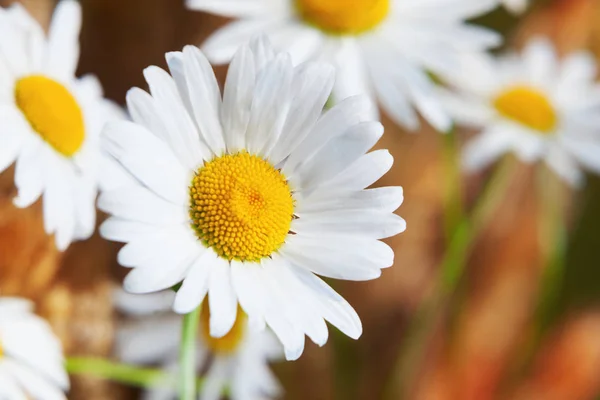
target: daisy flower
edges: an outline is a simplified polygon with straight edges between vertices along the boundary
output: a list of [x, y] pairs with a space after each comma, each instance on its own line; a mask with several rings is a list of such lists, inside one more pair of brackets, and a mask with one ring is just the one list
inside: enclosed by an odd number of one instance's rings
[[103, 99], [101, 86], [95, 77], [89, 76], [78, 79], [74, 77], [79, 55], [78, 37], [81, 21], [81, 11], [78, 1], [64, 0], [58, 3], [47, 37], [39, 25], [18, 2], [8, 9], [0, 8], [0, 121], [0, 173], [15, 163], [15, 184], [19, 192], [13, 202], [18, 207], [28, 207], [43, 196], [44, 228], [48, 234], [54, 233], [57, 247], [61, 250], [66, 249], [72, 241], [89, 238], [95, 227], [95, 202], [97, 193], [99, 145], [99, 135], [103, 124], [114, 112], [113, 105]]
[[511, 54], [496, 60], [489, 58], [472, 59], [468, 64], [463, 78], [455, 80], [457, 94], [448, 96], [448, 105], [459, 123], [481, 129], [481, 133], [465, 147], [464, 164], [469, 171], [482, 169], [506, 152], [514, 151], [519, 158], [526, 162], [543, 160], [560, 176], [571, 184], [579, 184], [583, 178], [580, 165], [600, 173], [600, 120], [597, 115], [600, 110], [600, 86], [595, 83], [596, 67], [592, 55], [585, 52], [571, 54], [560, 63], [551, 44], [547, 39], [538, 38], [530, 42], [521, 55]]
[[[210, 61], [218, 64], [228, 62], [238, 47], [256, 34], [266, 33], [277, 48], [290, 52], [295, 64], [311, 59], [330, 61], [337, 68], [337, 77], [333, 92], [333, 100], [338, 101], [355, 94], [367, 94], [374, 102], [377, 98], [383, 109], [395, 122], [414, 131], [420, 126], [416, 110], [439, 131], [446, 132], [451, 126], [451, 120], [436, 95], [435, 84], [427, 72], [443, 76], [458, 65], [457, 55], [466, 52], [481, 51], [497, 45], [501, 42], [500, 36], [494, 32], [463, 22], [497, 7], [499, 0], [187, 0], [188, 8], [240, 19], [220, 30], [207, 40], [203, 48]], [[377, 108], [371, 117], [377, 119]]]
[[129, 185], [100, 195], [99, 207], [113, 215], [100, 229], [105, 238], [126, 243], [117, 256], [121, 265], [133, 268], [124, 281], [125, 289], [136, 294], [163, 290], [182, 282], [173, 306], [177, 313], [188, 313], [200, 305], [208, 292], [211, 336], [223, 337], [235, 323], [239, 301], [252, 326], [262, 330], [267, 323], [284, 344], [288, 359], [296, 359], [303, 351], [305, 334], [320, 346], [326, 342], [328, 333], [324, 318], [352, 338], [358, 338], [362, 330], [360, 320], [350, 305], [314, 274], [340, 279], [365, 280], [376, 278], [393, 263], [393, 250], [380, 240], [405, 230], [405, 220], [392, 213], [402, 203], [403, 195], [400, 186], [363, 190], [379, 179], [392, 166], [392, 157], [385, 149], [365, 154], [383, 134], [382, 124], [369, 120], [371, 103], [365, 97], [351, 97], [321, 116], [334, 82], [334, 69], [327, 64], [309, 63], [294, 68], [288, 53], [276, 54], [264, 38], [240, 49], [230, 67], [222, 99], [212, 68], [200, 50], [192, 46], [166, 55], [172, 76], [156, 66], [144, 71], [151, 95], [134, 87], [126, 97], [133, 121], [109, 124], [104, 133], [104, 147], [134, 178]]
[[527, 8], [529, 4], [529, 0], [502, 0], [503, 5], [510, 11], [516, 14], [522, 14]]
[[69, 389], [68, 377], [64, 369], [62, 351], [60, 341], [54, 336], [47, 322], [32, 313], [33, 307], [32, 303], [24, 299], [0, 297], [0, 399], [11, 400], [57, 400], [66, 399], [63, 392]]
[[[258, 332], [248, 329], [246, 316], [240, 311], [230, 332], [222, 338], [212, 338], [209, 333], [209, 307], [204, 305], [201, 312], [201, 318], [196, 349], [198, 371], [206, 371], [201, 389], [200, 400], [219, 400], [227, 388], [231, 400], [265, 400], [279, 397], [282, 391], [280, 386], [269, 367], [269, 362], [283, 359], [283, 353], [281, 345], [269, 330]], [[142, 296], [128, 294], [122, 291], [117, 293], [116, 304], [126, 315], [133, 316], [117, 333], [117, 355], [125, 362], [136, 364], [159, 364], [167, 371], [175, 374], [178, 368], [179, 345], [181, 336], [181, 316], [168, 311], [172, 304], [174, 292], [163, 292]], [[144, 400], [171, 400], [176, 398], [176, 392], [171, 389], [156, 388], [146, 391]]]

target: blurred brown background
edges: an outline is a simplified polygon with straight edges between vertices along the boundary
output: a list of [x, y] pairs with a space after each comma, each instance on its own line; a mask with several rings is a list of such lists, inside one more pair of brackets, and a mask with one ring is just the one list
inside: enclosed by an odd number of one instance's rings
[[[436, 335], [427, 343], [426, 362], [414, 364], [391, 377], [402, 387], [402, 398], [424, 400], [481, 400], [492, 399], [600, 400], [600, 275], [598, 264], [600, 208], [600, 179], [591, 176], [585, 191], [573, 194], [571, 213], [571, 233], [567, 253], [567, 271], [559, 298], [542, 339], [531, 348], [531, 322], [542, 269], [541, 251], [536, 228], [537, 203], [531, 191], [532, 171], [524, 166], [472, 254], [467, 275], [453, 304], [435, 325]], [[427, 128], [417, 134], [405, 133], [386, 120], [386, 134], [378, 146], [390, 149], [396, 160], [393, 170], [382, 179], [381, 185], [403, 185], [406, 199], [399, 212], [408, 222], [408, 231], [390, 241], [396, 252], [396, 264], [377, 281], [362, 283], [335, 283], [335, 287], [355, 306], [364, 323], [364, 335], [358, 343], [334, 333], [324, 349], [310, 344], [300, 361], [275, 366], [286, 389], [286, 399], [301, 400], [356, 399], [367, 400], [380, 399], [402, 346], [405, 330], [419, 304], [431, 296], [436, 268], [443, 249], [441, 204], [445, 181], [440, 156], [441, 137]], [[97, 238], [73, 245], [65, 254], [59, 254], [43, 231], [40, 204], [24, 210], [15, 209], [11, 202], [15, 190], [12, 184], [13, 169], [0, 175], [0, 290], [3, 295], [15, 294], [36, 299], [41, 314], [48, 318], [64, 342], [67, 354], [110, 356], [116, 317], [109, 298], [112, 283], [120, 280], [124, 271], [116, 265], [115, 257], [118, 246]], [[191, 43], [198, 44], [226, 20], [184, 9], [183, 0], [81, 0], [84, 12], [79, 73], [95, 73], [103, 83], [107, 97], [123, 104], [126, 91], [133, 86], [145, 87], [141, 70], [149, 65], [165, 66], [164, 53]], [[527, 16], [518, 19], [501, 10], [478, 21], [505, 33], [509, 44], [518, 45], [537, 32], [552, 36], [562, 52], [586, 47], [600, 54], [600, 0], [558, 0], [537, 2]], [[74, 377], [70, 399], [98, 400], [135, 398], [135, 391], [93, 378]], [[48, 23], [55, 0], [23, 0], [24, 5], [44, 24]], [[466, 198], [473, 199], [480, 189], [484, 177], [468, 177]], [[226, 68], [216, 69], [222, 83]], [[12, 1], [0, 0], [2, 6]]]

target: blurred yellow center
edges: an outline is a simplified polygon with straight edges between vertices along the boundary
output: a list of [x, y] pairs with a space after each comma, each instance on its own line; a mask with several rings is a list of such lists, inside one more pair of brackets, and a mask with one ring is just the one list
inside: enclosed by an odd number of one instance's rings
[[85, 132], [83, 114], [76, 100], [66, 87], [53, 80], [41, 75], [31, 75], [18, 80], [15, 89], [15, 99], [17, 105], [33, 129], [49, 144], [57, 151], [65, 156], [72, 156], [79, 150], [84, 140]]
[[289, 231], [294, 211], [294, 204], [290, 188], [284, 176], [270, 164], [261, 158], [243, 151], [238, 153], [215, 158], [198, 169], [190, 188], [191, 203], [190, 212], [193, 227], [198, 237], [206, 244], [211, 247], [222, 257], [229, 260], [257, 261], [269, 256], [281, 247]]
[[377, 26], [385, 19], [389, 12], [390, 8], [390, 0], [296, 0], [297, 9], [302, 19], [311, 24], [326, 32], [336, 34], [358, 34], [369, 30]]
[[557, 114], [549, 99], [541, 92], [534, 88], [523, 86], [515, 86], [501, 93], [497, 97], [494, 102], [494, 106], [499, 113], [505, 117], [513, 120], [532, 129], [545, 133], [549, 133], [555, 129], [557, 122]]
[[230, 331], [224, 336], [220, 338], [213, 338], [210, 334], [210, 327], [209, 322], [210, 318], [210, 314], [208, 302], [204, 301], [201, 311], [201, 324], [200, 331], [207, 346], [213, 353], [222, 354], [230, 354], [237, 350], [243, 339], [246, 329], [246, 322], [247, 318], [244, 312], [238, 307], [236, 320]]

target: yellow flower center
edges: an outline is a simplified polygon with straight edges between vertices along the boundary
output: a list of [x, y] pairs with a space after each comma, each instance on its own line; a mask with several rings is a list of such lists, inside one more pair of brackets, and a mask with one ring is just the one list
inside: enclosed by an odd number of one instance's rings
[[190, 189], [191, 202], [190, 211], [192, 226], [200, 240], [212, 248], [222, 257], [228, 260], [257, 261], [269, 256], [280, 248], [289, 232], [294, 210], [294, 202], [291, 191], [283, 174], [262, 158], [243, 151], [218, 157], [200, 167], [193, 179]]
[[85, 134], [85, 127], [83, 115], [80, 107], [73, 95], [61, 84], [51, 79], [41, 75], [31, 75], [18, 80], [15, 89], [15, 102], [33, 129], [49, 144], [58, 152], [67, 157], [73, 156], [80, 148], [84, 140]]
[[526, 86], [517, 86], [506, 90], [499, 94], [494, 101], [494, 105], [497, 111], [503, 116], [542, 133], [550, 133], [555, 129], [558, 118], [555, 109], [546, 95], [534, 88]]
[[329, 33], [342, 35], [347, 34], [354, 35], [370, 30], [378, 25], [386, 18], [389, 13], [390, 7], [390, 0], [296, 0], [296, 7], [301, 18], [308, 23], [317, 27], [321, 30]]
[[209, 327], [210, 314], [208, 302], [204, 301], [202, 305], [201, 314], [201, 322], [200, 331], [206, 345], [213, 353], [220, 354], [230, 354], [236, 351], [241, 343], [246, 331], [247, 317], [240, 307], [238, 306], [236, 321], [230, 331], [224, 336], [220, 338], [215, 338], [210, 335], [210, 325]]

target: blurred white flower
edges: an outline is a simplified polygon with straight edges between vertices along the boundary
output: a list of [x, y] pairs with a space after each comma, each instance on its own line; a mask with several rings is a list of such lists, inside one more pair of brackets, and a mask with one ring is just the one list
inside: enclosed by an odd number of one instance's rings
[[402, 187], [390, 187], [364, 190], [391, 168], [393, 158], [385, 149], [365, 154], [379, 139], [384, 131], [381, 123], [369, 121], [371, 103], [364, 97], [351, 97], [321, 116], [335, 77], [331, 66], [314, 62], [294, 68], [288, 54], [276, 54], [267, 42], [259, 39], [240, 49], [230, 67], [222, 99], [211, 65], [197, 47], [187, 46], [183, 51], [166, 54], [172, 76], [156, 66], [144, 70], [152, 95], [134, 87], [126, 97], [134, 122], [110, 123], [104, 133], [104, 146], [134, 178], [128, 186], [100, 194], [99, 207], [114, 215], [100, 227], [104, 238], [127, 243], [117, 257], [121, 265], [134, 268], [125, 279], [124, 288], [134, 294], [160, 291], [183, 281], [174, 304], [175, 312], [188, 313], [200, 305], [208, 292], [211, 315], [210, 328], [212, 337], [223, 337], [234, 324], [239, 302], [255, 328], [262, 329], [267, 323], [285, 345], [287, 359], [295, 359], [302, 353], [306, 334], [320, 346], [329, 338], [325, 319], [354, 339], [362, 334], [361, 322], [352, 307], [315, 274], [338, 279], [363, 280], [379, 278], [382, 269], [393, 265], [393, 250], [380, 240], [405, 230], [405, 221], [393, 213], [403, 201]]
[[585, 52], [571, 54], [560, 63], [551, 44], [547, 39], [535, 39], [530, 42], [521, 55], [511, 54], [495, 60], [490, 57], [472, 58], [465, 62], [464, 74], [453, 79], [457, 89], [457, 94], [448, 94], [446, 100], [458, 123], [481, 129], [481, 133], [466, 146], [464, 156], [465, 167], [469, 170], [480, 170], [506, 152], [513, 151], [525, 162], [534, 162], [542, 159], [565, 180], [574, 185], [582, 182], [583, 177], [579, 164], [600, 173], [600, 86], [595, 83], [596, 65], [592, 55]]
[[[208, 324], [209, 308], [205, 305], [202, 309], [197, 346], [197, 361], [198, 371], [206, 371], [201, 391], [200, 400], [219, 400], [227, 387], [231, 400], [265, 400], [279, 397], [282, 391], [280, 386], [269, 367], [269, 362], [284, 359], [281, 345], [270, 331], [255, 332], [249, 329], [246, 316], [240, 311], [230, 332], [222, 338], [217, 339], [210, 337]], [[179, 347], [181, 334], [181, 317], [169, 311], [173, 300], [174, 292], [162, 292], [150, 295], [133, 295], [121, 291], [117, 293], [117, 306], [132, 317], [117, 331], [117, 356], [127, 363], [160, 365], [167, 371], [175, 375], [178, 368]], [[144, 400], [170, 400], [176, 398], [176, 393], [171, 389], [158, 388], [146, 391]]]
[[7, 400], [67, 400], [63, 392], [69, 389], [69, 381], [63, 365], [64, 363], [60, 341], [55, 337], [46, 321], [33, 314], [33, 304], [26, 300], [17, 298], [0, 297], [0, 399]]
[[0, 173], [16, 162], [15, 183], [19, 193], [13, 203], [18, 207], [28, 207], [43, 196], [44, 228], [48, 234], [55, 233], [57, 247], [64, 251], [73, 240], [87, 239], [93, 233], [95, 226], [95, 204], [98, 182], [99, 146], [99, 134], [106, 119], [116, 114], [114, 106], [103, 99], [101, 86], [95, 77], [89, 76], [78, 79], [74, 76], [79, 56], [78, 38], [81, 21], [81, 11], [78, 1], [64, 0], [59, 2], [52, 20], [48, 36], [18, 2], [7, 9], [0, 9]]
[[[337, 102], [354, 94], [365, 94], [377, 100], [395, 122], [415, 131], [420, 124], [415, 108], [439, 131], [445, 132], [451, 127], [451, 120], [436, 96], [435, 85], [428, 72], [443, 76], [452, 71], [459, 65], [459, 54], [482, 51], [500, 44], [502, 38], [495, 32], [463, 22], [498, 7], [498, 0], [186, 0], [189, 8], [241, 19], [219, 30], [208, 39], [203, 48], [212, 63], [224, 63], [229, 61], [237, 48], [256, 34], [267, 34], [277, 48], [290, 52], [295, 64], [308, 60], [327, 60], [336, 66], [337, 74], [333, 97]], [[377, 110], [373, 109], [372, 119], [378, 119]]]
[[502, 2], [507, 9], [512, 12], [516, 14], [520, 14], [524, 12], [527, 8], [529, 4], [529, 0], [502, 0]]

